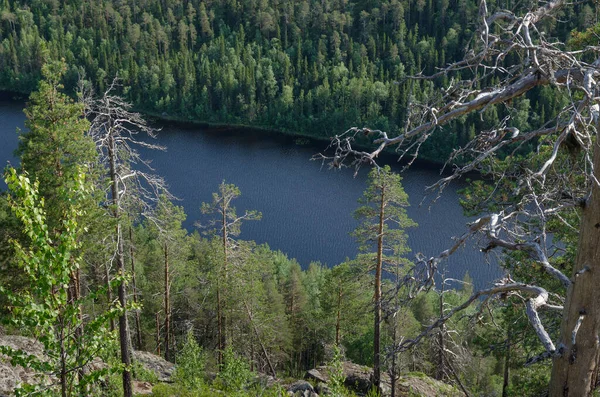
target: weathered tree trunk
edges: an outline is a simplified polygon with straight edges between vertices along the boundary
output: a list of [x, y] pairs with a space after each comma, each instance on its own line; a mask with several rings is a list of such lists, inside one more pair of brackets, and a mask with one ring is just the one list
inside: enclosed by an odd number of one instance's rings
[[228, 243], [227, 220], [226, 216], [227, 212], [227, 206], [224, 198], [222, 213], [222, 233], [223, 255], [224, 255], [222, 271], [217, 274], [217, 288], [216, 292], [217, 298], [217, 338], [218, 360], [219, 365], [223, 363], [223, 353], [226, 347], [226, 337], [227, 333], [226, 320], [223, 304], [224, 293], [227, 275], [228, 248], [227, 243]]
[[[132, 277], [132, 286], [133, 298], [134, 304], [138, 304], [135, 267], [135, 261], [134, 252], [133, 239], [132, 226], [129, 230], [130, 248], [131, 267]], [[136, 335], [137, 349], [142, 351], [142, 335], [141, 330], [140, 311], [136, 309], [135, 311]]]
[[60, 375], [61, 397], [67, 397], [68, 383], [67, 378], [66, 353], [64, 343], [65, 337], [64, 333], [65, 329], [64, 318], [62, 314], [57, 318], [61, 324], [59, 335], [60, 341]]
[[[443, 323], [440, 328], [438, 334], [438, 351], [436, 375], [435, 378], [438, 380], [443, 380], [446, 376], [446, 372], [444, 356], [445, 352], [445, 331], [446, 333], [445, 323]], [[442, 280], [439, 300], [439, 304], [440, 318], [444, 317], [444, 283]]]
[[[77, 269], [71, 273], [71, 287], [69, 295], [69, 300], [71, 305], [77, 305], [77, 313], [78, 323], [74, 333], [75, 338], [78, 342], [78, 355], [80, 354], [80, 350], [79, 350], [83, 336], [83, 313], [82, 308], [80, 303], [81, 295], [81, 277], [80, 269]], [[83, 379], [85, 374], [85, 365], [77, 369], [77, 374], [78, 380], [80, 383]]]
[[[391, 366], [389, 370], [389, 374], [391, 387], [391, 392], [390, 397], [396, 397], [396, 382], [398, 378], [396, 364], [397, 366], [397, 353], [393, 352]], [[397, 341], [397, 318], [395, 315], [393, 323], [394, 330], [393, 328], [392, 341], [393, 345], [396, 345]]]
[[[225, 197], [223, 197], [224, 203], [222, 218], [222, 238], [224, 259], [223, 264], [223, 272], [222, 276], [223, 282], [221, 289], [221, 299], [225, 299], [225, 302], [227, 302], [226, 296], [226, 290], [228, 278], [228, 239], [227, 220], [227, 216], [228, 206]], [[221, 312], [222, 320], [221, 318], [222, 334], [221, 336], [222, 340], [222, 349], [225, 350], [227, 346], [227, 318], [225, 314], [227, 308], [222, 306], [223, 302], [221, 302]]]
[[[600, 188], [593, 182], [592, 194], [588, 199], [582, 213], [577, 256], [573, 272], [572, 283], [568, 289], [563, 314], [561, 329], [561, 337], [558, 346], [562, 353], [554, 359], [550, 387], [550, 397], [567, 396], [589, 396], [595, 387], [592, 381], [598, 362], [600, 351], [600, 344], [598, 336], [600, 332], [600, 293], [598, 289], [600, 282]], [[594, 176], [600, 181], [600, 149], [595, 142], [593, 155], [594, 169]]]
[[[130, 346], [130, 338], [127, 315], [127, 307], [126, 284], [124, 280], [119, 283], [118, 292], [119, 302], [123, 312], [119, 317], [119, 333], [121, 356], [121, 360], [124, 366], [123, 373], [123, 387], [124, 397], [133, 397], [131, 365], [132, 364]], [[113, 209], [113, 215], [116, 221], [117, 256], [116, 254], [117, 267], [120, 275], [122, 278], [126, 272], [124, 260], [123, 238], [122, 233], [121, 223], [119, 219], [119, 199], [120, 195], [118, 181], [119, 181], [116, 168], [116, 148], [112, 130], [109, 134], [109, 142], [110, 176], [112, 184], [111, 188]]]
[[217, 308], [217, 343], [218, 363], [219, 365], [223, 364], [223, 355], [224, 347], [223, 330], [222, 303], [221, 292], [221, 288], [219, 279], [220, 275], [217, 275], [217, 286], [216, 290]]
[[374, 346], [373, 369], [373, 382], [378, 391], [380, 388], [381, 370], [380, 357], [380, 329], [382, 309], [381, 300], [381, 286], [383, 254], [383, 234], [385, 218], [385, 202], [386, 188], [385, 184], [382, 184], [381, 189], [381, 198], [379, 212], [378, 236], [377, 243], [377, 251], [374, 298], [375, 303], [374, 324]]
[[165, 328], [165, 343], [164, 341], [165, 360], [169, 361], [171, 357], [170, 356], [170, 290], [169, 269], [168, 246], [166, 242], [164, 245], [164, 300], [165, 322], [164, 324]]

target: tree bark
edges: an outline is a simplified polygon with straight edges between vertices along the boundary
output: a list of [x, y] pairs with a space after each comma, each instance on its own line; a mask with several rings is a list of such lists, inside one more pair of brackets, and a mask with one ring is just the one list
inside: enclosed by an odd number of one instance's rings
[[374, 328], [374, 335], [373, 382], [378, 391], [380, 388], [381, 370], [380, 361], [380, 329], [382, 309], [381, 302], [381, 283], [382, 273], [383, 251], [383, 235], [385, 216], [385, 202], [386, 188], [385, 184], [382, 184], [381, 189], [381, 195], [379, 219], [378, 230], [376, 267], [374, 301], [375, 299]]
[[[109, 264], [107, 262], [105, 266], [104, 265], [105, 271], [106, 283], [107, 291], [108, 307], [112, 306], [113, 300], [113, 292], [110, 283], [111, 283], [110, 276]], [[111, 316], [110, 319], [110, 330], [112, 333], [115, 329], [115, 321], [113, 316]]]
[[256, 326], [253, 319], [252, 313], [246, 301], [244, 303], [249, 320], [252, 326], [263, 353], [267, 362], [270, 372], [275, 379], [277, 377], [276, 372], [272, 363], [265, 347], [260, 337], [260, 335]]
[[219, 279], [220, 275], [217, 275], [217, 286], [216, 290], [217, 308], [217, 343], [218, 363], [219, 365], [223, 364], [223, 353], [224, 349], [223, 330], [222, 306], [221, 289]]
[[228, 258], [227, 245], [228, 241], [227, 220], [227, 205], [226, 198], [223, 196], [222, 221], [222, 233], [223, 255], [224, 255], [222, 271], [217, 274], [217, 288], [216, 292], [217, 296], [217, 338], [218, 360], [218, 364], [223, 364], [223, 353], [226, 347], [226, 318], [224, 312], [223, 302], [224, 286], [226, 284], [227, 272], [227, 262]]
[[[445, 331], [446, 333], [445, 322], [440, 327], [438, 334], [438, 356], [437, 358], [438, 362], [438, 366], [436, 370], [436, 379], [443, 381], [446, 376], [446, 372], [444, 356], [445, 352]], [[442, 318], [444, 314], [444, 289], [445, 285], [444, 280], [442, 280], [439, 300], [439, 304], [440, 318]]]
[[[82, 342], [83, 336], [83, 311], [80, 303], [81, 295], [81, 277], [80, 269], [76, 269], [71, 275], [71, 280], [72, 288], [70, 294], [71, 295], [69, 299], [72, 305], [76, 305], [77, 309], [77, 319], [78, 323], [74, 332], [75, 339], [80, 343]], [[77, 374], [78, 382], [81, 382], [83, 380], [85, 373], [85, 365], [77, 369]], [[80, 355], [80, 350], [81, 345], [79, 343], [77, 354]]]
[[[119, 336], [120, 342], [121, 360], [124, 366], [122, 377], [123, 377], [123, 385], [124, 397], [133, 397], [131, 365], [130, 337], [128, 325], [127, 312], [126, 282], [124, 280], [120, 282], [118, 289], [118, 296], [120, 305], [123, 311], [119, 318]], [[110, 175], [112, 184], [111, 188], [113, 209], [113, 215], [116, 221], [117, 254], [116, 256], [117, 266], [120, 276], [123, 278], [126, 272], [124, 260], [123, 238], [122, 233], [121, 223], [119, 219], [119, 199], [120, 195], [118, 183], [118, 178], [116, 166], [116, 148], [114, 138], [111, 130], [109, 133], [109, 143]]]
[[[600, 330], [600, 294], [597, 289], [600, 284], [600, 189], [594, 181], [591, 194], [587, 201], [582, 213], [577, 257], [573, 271], [572, 283], [567, 292], [561, 327], [561, 338], [558, 347], [560, 355], [554, 358], [550, 387], [550, 397], [579, 396], [589, 396], [595, 387], [593, 380], [600, 353], [600, 345], [598, 337]], [[594, 145], [593, 161], [595, 178], [600, 180], [600, 149], [597, 141]]]
[[[132, 287], [134, 305], [138, 303], [137, 290], [136, 282], [135, 263], [132, 227], [129, 228], [130, 250], [131, 265], [132, 279]], [[142, 336], [141, 329], [140, 312], [137, 308], [135, 311], [136, 333], [137, 345], [137, 349], [142, 350]]]
[[171, 357], [170, 356], [170, 303], [170, 290], [169, 269], [168, 246], [166, 242], [164, 245], [164, 297], [165, 325], [165, 345], [164, 349], [165, 353], [165, 360], [169, 361]]
[[[224, 194], [223, 201], [222, 226], [222, 238], [224, 259], [223, 264], [223, 283], [221, 287], [221, 299], [226, 298], [226, 289], [228, 277], [228, 239], [227, 218], [228, 204], [226, 198]], [[221, 336], [222, 340], [222, 350], [224, 351], [227, 346], [227, 318], [225, 314], [226, 310], [223, 306], [223, 302], [221, 302], [221, 322], [222, 332]]]

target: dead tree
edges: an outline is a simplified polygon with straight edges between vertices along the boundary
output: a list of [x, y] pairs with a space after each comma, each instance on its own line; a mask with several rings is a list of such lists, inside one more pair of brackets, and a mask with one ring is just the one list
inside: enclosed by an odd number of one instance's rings
[[[422, 259], [420, 270], [424, 270], [420, 284], [414, 283], [414, 293], [431, 285], [438, 264], [472, 237], [478, 236], [486, 242], [483, 251], [499, 250], [525, 253], [530, 261], [559, 281], [563, 288], [561, 296], [550, 295], [544, 288], [506, 278], [491, 288], [476, 292], [468, 301], [444, 315], [416, 339], [401, 342], [396, 349], [405, 350], [443, 324], [449, 317], [482, 297], [500, 294], [519, 294], [525, 301], [527, 315], [545, 350], [531, 362], [549, 357], [553, 362], [549, 396], [589, 396], [596, 386], [594, 378], [600, 357], [600, 293], [597, 287], [600, 283], [600, 163], [600, 149], [596, 140], [599, 111], [600, 46], [590, 46], [568, 51], [560, 41], [549, 39], [541, 25], [568, 4], [565, 0], [541, 1], [534, 10], [515, 11], [501, 10], [489, 14], [485, 0], [480, 0], [480, 27], [467, 49], [464, 60], [446, 66], [431, 76], [412, 76], [417, 80], [447, 76], [451, 84], [423, 105], [412, 102], [404, 130], [396, 136], [389, 136], [387, 132], [365, 128], [352, 128], [331, 140], [334, 154], [315, 156], [333, 166], [375, 164], [379, 154], [392, 147], [411, 161], [417, 157], [421, 145], [436, 130], [443, 130], [446, 125], [459, 117], [500, 105], [510, 110], [513, 102], [537, 87], [548, 86], [570, 100], [558, 115], [538, 129], [523, 132], [516, 128], [510, 114], [493, 129], [478, 132], [472, 141], [452, 154], [448, 162], [454, 166], [453, 172], [428, 188], [439, 193], [452, 181], [471, 171], [479, 171], [493, 177], [496, 184], [509, 179], [516, 187], [512, 193], [515, 200], [476, 220], [451, 248], [434, 257]], [[551, 243], [548, 238], [548, 222], [552, 218], [570, 228], [579, 229], [579, 243], [571, 277], [550, 263]], [[526, 143], [549, 150], [538, 153], [544, 159], [525, 168], [517, 164], [496, 173], [493, 160], [501, 156], [505, 161]], [[539, 317], [539, 309], [549, 309], [563, 315], [559, 339], [553, 341]], [[376, 147], [373, 151], [356, 149], [353, 145], [358, 134], [371, 136]], [[580, 214], [581, 224], [571, 224], [564, 213]], [[460, 165], [453, 164], [460, 156], [463, 160]], [[570, 175], [583, 175], [578, 181]]]
[[84, 98], [87, 114], [91, 121], [89, 133], [94, 140], [100, 156], [100, 163], [105, 167], [109, 188], [106, 194], [109, 212], [114, 220], [116, 244], [114, 258], [119, 276], [121, 280], [118, 287], [118, 301], [122, 311], [119, 317], [119, 333], [121, 360], [124, 366], [123, 373], [123, 382], [124, 396], [129, 397], [133, 395], [131, 366], [132, 362], [131, 341], [128, 319], [127, 288], [123, 233], [123, 216], [131, 206], [141, 209], [141, 213], [152, 218], [151, 213], [152, 203], [156, 201], [160, 193], [166, 192], [166, 186], [162, 178], [138, 169], [140, 164], [150, 169], [149, 163], [141, 158], [134, 146], [141, 146], [153, 149], [165, 149], [157, 145], [146, 143], [135, 138], [141, 132], [155, 138], [155, 130], [147, 124], [140, 114], [130, 111], [131, 105], [114, 93], [117, 86], [116, 78], [100, 99]]

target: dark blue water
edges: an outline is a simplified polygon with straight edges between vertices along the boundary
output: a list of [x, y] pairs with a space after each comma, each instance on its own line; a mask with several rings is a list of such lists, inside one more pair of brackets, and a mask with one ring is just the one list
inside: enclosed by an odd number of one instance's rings
[[[210, 202], [212, 194], [223, 180], [238, 186], [243, 194], [235, 203], [239, 215], [248, 208], [262, 212], [263, 220], [243, 223], [241, 238], [267, 244], [273, 249], [277, 249], [298, 260], [304, 268], [313, 260], [332, 266], [357, 255], [356, 243], [349, 233], [358, 225], [352, 215], [366, 186], [366, 167], [354, 178], [352, 169], [332, 171], [309, 159], [316, 153], [324, 149], [325, 143], [313, 142], [306, 145], [296, 145], [294, 138], [245, 130], [225, 131], [205, 131], [199, 128], [165, 124], [156, 142], [167, 147], [166, 152], [144, 151], [144, 157], [151, 158], [154, 171], [165, 178], [173, 194], [178, 197], [188, 216], [185, 225], [191, 231], [198, 220], [205, 221], [200, 212], [201, 202]], [[409, 230], [409, 244], [414, 253], [421, 252], [428, 256], [436, 255], [452, 244], [452, 237], [463, 233], [468, 219], [463, 216], [456, 191], [464, 186], [459, 184], [450, 186], [436, 203], [419, 207], [426, 186], [434, 183], [439, 177], [438, 167], [418, 165], [403, 174], [403, 185], [410, 198], [409, 216], [420, 225]], [[445, 264], [450, 277], [462, 278], [467, 270], [478, 287], [484, 286], [499, 274], [497, 266], [487, 264], [484, 257], [474, 247], [457, 251]], [[18, 142], [16, 127], [24, 128], [23, 102], [0, 101], [0, 160], [15, 162], [12, 153]], [[389, 157], [388, 162], [399, 171], [400, 167]]]

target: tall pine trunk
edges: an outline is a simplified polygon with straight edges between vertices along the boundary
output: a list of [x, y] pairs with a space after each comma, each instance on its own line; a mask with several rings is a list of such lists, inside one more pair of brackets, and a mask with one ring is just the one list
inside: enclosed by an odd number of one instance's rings
[[[118, 297], [120, 305], [123, 311], [119, 318], [119, 336], [121, 357], [121, 361], [124, 366], [122, 376], [124, 397], [133, 397], [131, 365], [132, 363], [130, 347], [130, 338], [128, 325], [127, 312], [126, 282], [122, 280], [119, 285], [118, 290]], [[123, 240], [119, 209], [119, 198], [120, 196], [116, 166], [116, 149], [114, 137], [112, 131], [109, 131], [109, 149], [108, 151], [110, 163], [110, 176], [112, 184], [111, 188], [113, 209], [113, 215], [116, 221], [117, 254], [116, 257], [118, 271], [120, 276], [123, 278], [126, 272], [124, 258]]]
[[171, 327], [170, 304], [170, 294], [169, 263], [168, 250], [168, 246], [165, 242], [164, 247], [164, 301], [165, 321], [164, 325], [165, 329], [164, 341], [165, 360], [169, 361], [171, 359], [170, 344], [170, 331]]
[[[132, 227], [129, 228], [130, 250], [131, 267], [132, 277], [132, 284], [133, 300], [135, 305], [139, 304], [138, 303], [137, 289], [135, 267], [135, 262], [133, 240], [133, 236]], [[142, 334], [140, 316], [140, 311], [136, 309], [135, 311], [136, 335], [137, 349], [140, 350], [142, 349]]]
[[227, 285], [228, 250], [227, 212], [228, 208], [224, 197], [222, 213], [222, 232], [223, 256], [224, 254], [222, 272], [217, 275], [217, 311], [218, 333], [217, 337], [218, 341], [218, 358], [219, 364], [223, 364], [223, 353], [226, 348], [227, 342], [227, 328], [225, 312], [223, 301], [225, 294], [225, 285]]
[[378, 237], [377, 240], [377, 251], [374, 298], [375, 302], [374, 325], [374, 336], [373, 379], [374, 386], [380, 391], [381, 368], [380, 357], [380, 330], [382, 309], [381, 300], [381, 285], [383, 258], [383, 236], [385, 217], [385, 202], [386, 188], [385, 184], [382, 184], [381, 189], [381, 198], [379, 212]]
[[[592, 192], [585, 205], [582, 213], [577, 256], [573, 272], [572, 283], [567, 292], [561, 327], [561, 338], [557, 347], [562, 350], [562, 354], [554, 359], [550, 385], [550, 397], [579, 396], [589, 396], [596, 386], [594, 379], [600, 352], [600, 344], [598, 335], [600, 334], [600, 293], [598, 289], [600, 282], [600, 188], [593, 182]], [[600, 150], [597, 141], [594, 145], [593, 161], [595, 178], [600, 181]]]

